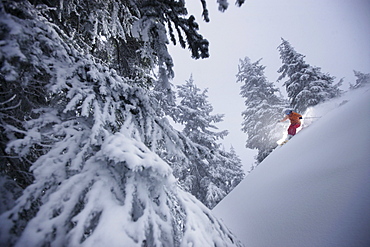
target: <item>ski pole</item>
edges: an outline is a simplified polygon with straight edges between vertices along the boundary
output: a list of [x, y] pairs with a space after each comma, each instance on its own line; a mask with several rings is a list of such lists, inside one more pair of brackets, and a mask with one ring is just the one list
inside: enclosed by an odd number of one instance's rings
[[321, 116], [319, 117], [303, 117], [303, 119], [316, 118], [321, 118]]

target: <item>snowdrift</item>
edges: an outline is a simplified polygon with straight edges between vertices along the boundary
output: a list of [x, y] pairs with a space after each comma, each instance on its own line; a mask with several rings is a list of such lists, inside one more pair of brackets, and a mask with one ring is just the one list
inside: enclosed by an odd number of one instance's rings
[[329, 246], [343, 247], [354, 246], [370, 246], [370, 95], [370, 88], [348, 92], [344, 97], [329, 102], [315, 108], [317, 114], [324, 114], [321, 118], [304, 129], [285, 145], [276, 149], [222, 201], [213, 210], [214, 214], [223, 220], [226, 224], [246, 246], [257, 247], [282, 246], [286, 247], [291, 246], [307, 247], [318, 246], [322, 247]]

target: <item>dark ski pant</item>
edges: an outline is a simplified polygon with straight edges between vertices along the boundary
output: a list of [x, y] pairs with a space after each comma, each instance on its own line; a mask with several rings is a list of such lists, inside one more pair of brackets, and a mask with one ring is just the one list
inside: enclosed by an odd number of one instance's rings
[[300, 128], [300, 124], [293, 124], [295, 125], [290, 125], [288, 129], [288, 135], [290, 135], [294, 136], [296, 134], [296, 130], [299, 126]]

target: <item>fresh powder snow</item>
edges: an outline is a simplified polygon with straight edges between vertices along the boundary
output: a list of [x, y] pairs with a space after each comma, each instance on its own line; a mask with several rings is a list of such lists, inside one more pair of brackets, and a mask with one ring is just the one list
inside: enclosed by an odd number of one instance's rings
[[345, 247], [352, 246], [370, 246], [370, 169], [370, 87], [348, 91], [344, 96], [311, 108], [305, 116], [304, 129], [286, 144], [277, 148], [223, 200], [213, 210], [215, 215], [222, 219], [233, 232], [247, 247], [266, 247], [270, 246], [283, 247], [341, 246]]

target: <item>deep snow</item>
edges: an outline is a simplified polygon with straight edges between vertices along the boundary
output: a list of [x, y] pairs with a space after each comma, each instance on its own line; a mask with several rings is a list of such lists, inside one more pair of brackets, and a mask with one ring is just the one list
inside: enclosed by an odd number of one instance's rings
[[[370, 87], [349, 91], [342, 97], [323, 104], [310, 109], [306, 117], [306, 127], [309, 120], [311, 123], [286, 144], [276, 149], [224, 199], [214, 208], [213, 213], [224, 221], [237, 237], [248, 247], [288, 247], [295, 246], [304, 247], [321, 246], [352, 247], [370, 246], [370, 92]], [[307, 117], [322, 116], [318, 119]]]

